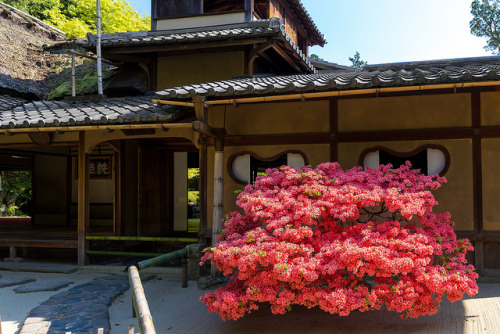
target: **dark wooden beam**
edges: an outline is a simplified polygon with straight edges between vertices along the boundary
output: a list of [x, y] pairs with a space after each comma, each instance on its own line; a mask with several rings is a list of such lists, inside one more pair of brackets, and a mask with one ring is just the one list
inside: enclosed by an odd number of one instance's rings
[[138, 63], [136, 64], [143, 63], [150, 65], [152, 61], [153, 60], [149, 57], [137, 57], [133, 56], [121, 55], [104, 51], [103, 52], [103, 57], [110, 59], [116, 60], [129, 63]]
[[123, 47], [108, 49], [106, 50], [107, 58], [112, 59], [114, 55], [123, 54], [138, 54], [142, 53], [163, 52], [170, 52], [175, 51], [190, 50], [221, 47], [228, 46], [232, 46], [254, 44], [258, 44], [266, 42], [268, 40], [265, 38], [257, 38], [255, 39], [251, 39], [233, 40], [214, 42], [202, 42], [179, 45], [148, 46], [140, 47]]
[[338, 133], [338, 142], [358, 142], [381, 141], [391, 141], [414, 140], [420, 140], [425, 139], [429, 140], [446, 139], [454, 139], [471, 138], [473, 135], [473, 129], [469, 128], [441, 128], [437, 129], [424, 129], [408, 130], [386, 131], [351, 132]]
[[[273, 145], [300, 144], [323, 144], [330, 143], [330, 133], [320, 133], [318, 134], [295, 134], [273, 135], [240, 136], [226, 136], [224, 142], [224, 146], [227, 146], [269, 145], [271, 142]], [[209, 140], [209, 143], [213, 144], [213, 140]]]
[[207, 124], [203, 122], [199, 121], [195, 121], [192, 123], [193, 129], [193, 130], [202, 134], [206, 136], [212, 137], [214, 138], [219, 136], [219, 132], [211, 127]]
[[254, 72], [253, 68], [253, 64], [256, 58], [260, 56], [268, 49], [273, 47], [274, 41], [275, 40], [271, 40], [256, 47], [251, 51], [249, 56], [248, 63], [248, 74], [252, 75]]
[[302, 72], [302, 71], [297, 65], [281, 48], [275, 44], [274, 43], [273, 48], [289, 65], [298, 72]]

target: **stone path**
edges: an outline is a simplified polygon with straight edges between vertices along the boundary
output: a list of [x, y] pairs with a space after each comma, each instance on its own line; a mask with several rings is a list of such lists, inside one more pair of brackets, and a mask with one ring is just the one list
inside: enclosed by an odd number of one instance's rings
[[105, 333], [110, 332], [108, 308], [116, 297], [124, 293], [129, 288], [128, 277], [125, 275], [110, 275], [105, 277], [97, 278], [87, 283], [76, 286], [53, 296], [49, 299], [41, 304], [30, 312], [18, 334], [30, 334], [63, 333], [69, 332], [76, 333], [97, 333], [98, 328], [103, 328]]
[[14, 289], [15, 293], [29, 293], [47, 291], [56, 291], [66, 287], [75, 282], [33, 282], [35, 283], [25, 284], [23, 285]]
[[33, 282], [37, 281], [36, 280], [32, 278], [26, 277], [24, 278], [1, 278], [0, 281], [0, 288], [10, 287], [13, 286], [25, 284]]

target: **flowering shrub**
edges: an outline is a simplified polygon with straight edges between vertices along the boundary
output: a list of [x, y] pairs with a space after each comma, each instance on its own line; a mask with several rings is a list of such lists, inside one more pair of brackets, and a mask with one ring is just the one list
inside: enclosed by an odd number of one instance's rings
[[248, 312], [258, 309], [258, 303], [268, 302], [274, 314], [283, 314], [296, 304], [310, 308], [318, 306], [324, 311], [345, 316], [352, 311], [379, 310], [384, 304], [388, 310], [400, 312], [403, 318], [436, 313], [444, 294], [452, 302], [461, 299], [465, 293], [473, 296], [478, 290], [475, 280], [478, 276], [465, 259], [466, 252], [473, 249], [468, 240], [457, 240], [449, 213], [431, 213], [432, 207], [437, 204], [430, 190], [437, 189], [445, 179], [438, 176], [426, 176], [406, 165], [394, 170], [389, 165], [374, 169], [357, 167], [344, 172], [337, 163], [324, 163], [313, 169], [306, 167], [301, 170], [285, 167], [267, 170], [267, 176], [259, 177], [254, 186], [248, 185], [238, 197], [237, 203], [244, 211], [243, 215], [237, 212], [227, 216], [224, 229], [216, 246], [207, 249], [202, 261], [211, 261], [226, 275], [232, 275], [228, 285], [201, 297], [201, 301], [224, 319], [238, 319]]

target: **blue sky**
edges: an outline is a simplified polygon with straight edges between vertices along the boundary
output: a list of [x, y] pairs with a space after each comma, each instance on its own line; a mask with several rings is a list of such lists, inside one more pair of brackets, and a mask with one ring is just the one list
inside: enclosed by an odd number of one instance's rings
[[[359, 51], [362, 59], [371, 64], [423, 60], [485, 56], [492, 55], [483, 49], [486, 40], [471, 35], [469, 29], [471, 0], [310, 0], [301, 0], [305, 7], [328, 42], [324, 47], [313, 47], [311, 51], [328, 61], [346, 65], [350, 64], [348, 58], [353, 56], [355, 51]], [[129, 0], [130, 4], [142, 13], [150, 14], [150, 0]]]

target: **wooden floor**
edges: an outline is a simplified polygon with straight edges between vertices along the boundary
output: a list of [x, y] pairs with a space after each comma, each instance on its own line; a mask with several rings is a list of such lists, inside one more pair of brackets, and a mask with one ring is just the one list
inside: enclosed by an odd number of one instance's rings
[[[8, 247], [12, 246], [17, 247], [32, 247], [77, 249], [77, 230], [76, 226], [50, 226], [16, 225], [8, 225], [6, 226], [0, 226], [0, 247]], [[93, 228], [94, 232], [100, 234], [108, 230], [108, 228]]]

